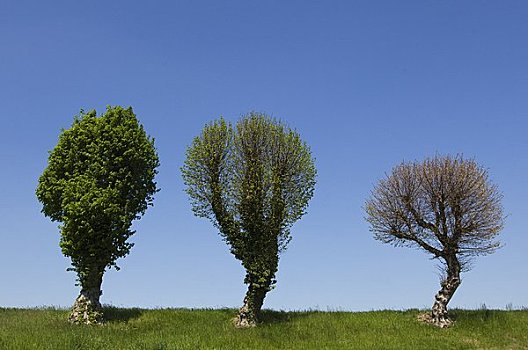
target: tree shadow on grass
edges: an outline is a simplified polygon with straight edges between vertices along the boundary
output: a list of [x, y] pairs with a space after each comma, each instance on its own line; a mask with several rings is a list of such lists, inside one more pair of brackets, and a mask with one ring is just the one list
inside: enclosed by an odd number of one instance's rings
[[449, 315], [451, 319], [455, 321], [459, 320], [480, 321], [487, 321], [487, 320], [503, 316], [503, 310], [497, 310], [482, 308], [483, 309], [474, 310], [454, 309], [449, 311]]
[[259, 323], [262, 324], [266, 324], [283, 323], [306, 317], [313, 313], [318, 311], [284, 311], [282, 310], [280, 311], [265, 309], [260, 312]]
[[127, 322], [132, 319], [140, 317], [144, 310], [137, 308], [120, 308], [112, 306], [103, 306], [103, 315], [105, 322]]

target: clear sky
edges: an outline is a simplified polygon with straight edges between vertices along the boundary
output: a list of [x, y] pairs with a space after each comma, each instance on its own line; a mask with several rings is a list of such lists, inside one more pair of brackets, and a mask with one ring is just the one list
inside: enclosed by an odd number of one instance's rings
[[106, 105], [131, 105], [149, 134], [155, 138], [161, 161], [158, 183], [161, 189], [144, 218], [136, 223], [135, 246], [128, 257], [119, 261], [122, 271], [105, 273], [102, 302], [120, 306], [161, 307], [235, 307], [241, 305], [245, 289], [242, 266], [230, 253], [209, 221], [193, 217], [180, 174], [186, 148], [207, 122], [222, 115], [233, 122], [252, 109], [280, 118], [299, 132], [312, 148], [318, 170], [318, 184], [306, 216], [293, 227], [293, 240], [280, 261], [277, 287], [267, 296], [264, 307], [278, 309], [366, 310], [388, 308], [430, 307], [440, 284], [435, 262], [421, 251], [384, 245], [372, 239], [362, 207], [374, 184], [397, 163], [434, 155], [463, 153], [485, 166], [504, 195], [503, 205], [508, 216], [501, 237], [504, 247], [492, 255], [476, 259], [474, 269], [462, 276], [463, 282], [450, 305], [469, 308], [486, 307], [528, 306], [528, 238], [526, 226], [528, 207], [528, 1], [133, 1], [0, 1], [0, 158], [4, 169], [0, 173], [0, 306], [71, 305], [78, 293], [73, 272], [66, 272], [70, 262], [60, 253], [58, 225], [42, 215], [34, 193], [39, 176], [47, 164], [47, 152], [55, 146], [61, 128], [68, 128], [80, 108], [104, 111]]

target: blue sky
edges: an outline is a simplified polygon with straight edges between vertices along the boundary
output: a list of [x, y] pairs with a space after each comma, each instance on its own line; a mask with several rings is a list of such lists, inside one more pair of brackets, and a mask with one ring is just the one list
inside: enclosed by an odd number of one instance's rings
[[129, 256], [119, 261], [122, 271], [105, 273], [102, 302], [122, 306], [159, 307], [235, 307], [241, 304], [245, 290], [243, 270], [208, 221], [193, 217], [180, 174], [186, 148], [207, 122], [222, 115], [233, 122], [252, 109], [279, 117], [297, 130], [312, 148], [318, 170], [318, 184], [306, 216], [293, 227], [293, 240], [280, 261], [277, 288], [267, 295], [265, 307], [277, 309], [302, 309], [363, 310], [393, 308], [430, 307], [439, 285], [435, 262], [420, 251], [383, 245], [373, 239], [361, 209], [374, 184], [397, 163], [438, 154], [465, 154], [485, 166], [504, 194], [503, 205], [508, 216], [501, 237], [504, 247], [492, 255], [475, 260], [474, 269], [462, 276], [463, 282], [450, 305], [475, 309], [484, 303], [489, 307], [528, 306], [528, 265], [526, 225], [528, 186], [528, 3], [524, 1], [160, 1], [29, 2], [3, 0], [0, 4], [0, 158], [4, 167], [0, 175], [0, 306], [70, 305], [78, 294], [74, 274], [66, 271], [70, 261], [60, 254], [58, 226], [42, 215], [34, 193], [38, 178], [47, 163], [47, 152], [55, 146], [61, 128], [68, 128], [80, 108], [104, 111], [106, 105], [131, 105], [149, 134], [155, 138], [161, 161], [158, 183], [161, 189], [144, 218], [136, 223], [135, 246]]

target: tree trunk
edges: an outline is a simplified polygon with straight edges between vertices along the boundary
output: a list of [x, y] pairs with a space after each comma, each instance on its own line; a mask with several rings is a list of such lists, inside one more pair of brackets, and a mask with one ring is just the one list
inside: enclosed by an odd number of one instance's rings
[[248, 290], [244, 299], [244, 305], [240, 309], [238, 314], [235, 320], [235, 326], [238, 328], [247, 328], [256, 326], [259, 320], [259, 316], [263, 303], [264, 299], [269, 288], [263, 288], [261, 287], [257, 288], [252, 284], [248, 285]]
[[88, 280], [86, 280], [79, 295], [75, 301], [69, 317], [69, 322], [77, 324], [101, 324], [103, 320], [102, 308], [99, 299], [102, 294], [101, 287], [103, 274], [101, 273], [96, 276]]
[[276, 239], [268, 242], [257, 242], [253, 245], [253, 249], [260, 246], [260, 249], [255, 250], [257, 254], [249, 259], [243, 260], [243, 264], [246, 270], [246, 275], [244, 281], [248, 286], [243, 306], [239, 310], [238, 314], [235, 319], [235, 327], [242, 328], [255, 327], [259, 322], [260, 312], [267, 292], [271, 290], [272, 286], [275, 282], [275, 276], [278, 266], [278, 242]]
[[449, 327], [454, 322], [448, 317], [447, 305], [451, 299], [461, 282], [460, 277], [460, 265], [456, 259], [453, 259], [448, 262], [448, 270], [446, 279], [442, 281], [441, 286], [442, 287], [435, 296], [435, 301], [432, 307], [431, 318], [431, 323], [441, 328]]

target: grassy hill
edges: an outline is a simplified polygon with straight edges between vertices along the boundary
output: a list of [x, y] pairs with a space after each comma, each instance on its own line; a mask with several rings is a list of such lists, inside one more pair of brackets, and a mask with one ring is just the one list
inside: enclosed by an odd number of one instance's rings
[[168, 309], [151, 310], [110, 308], [104, 309], [108, 322], [102, 326], [76, 326], [66, 323], [68, 310], [52, 309], [16, 309], [0, 308], [0, 349], [113, 349], [304, 349], [509, 349], [528, 349], [528, 311], [470, 310], [453, 310], [452, 314], [457, 321], [450, 329], [440, 329], [420, 323], [416, 318], [422, 311], [324, 312], [311, 311], [295, 312], [264, 311], [262, 325], [253, 329], [235, 329], [230, 322], [236, 311], [230, 309], [210, 310]]

